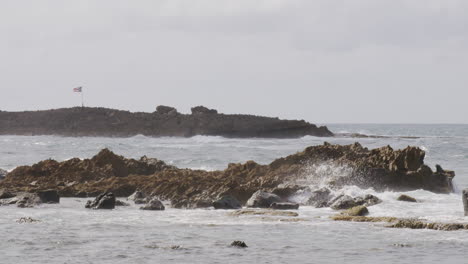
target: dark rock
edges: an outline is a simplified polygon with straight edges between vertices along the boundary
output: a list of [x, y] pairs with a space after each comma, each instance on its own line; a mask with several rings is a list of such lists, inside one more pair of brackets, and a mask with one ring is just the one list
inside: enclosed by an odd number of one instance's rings
[[467, 216], [468, 216], [468, 189], [464, 189], [462, 192], [462, 198], [464, 209], [464, 215]]
[[129, 206], [131, 205], [120, 200], [116, 200], [115, 205], [116, 206]]
[[285, 210], [297, 209], [299, 208], [299, 204], [295, 203], [288, 203], [284, 202], [282, 203], [276, 203], [276, 202], [271, 204], [270, 208], [274, 209]]
[[165, 208], [161, 201], [156, 198], [153, 197], [147, 204], [139, 208], [142, 210], [165, 210]]
[[242, 208], [242, 206], [238, 200], [234, 197], [230, 195], [229, 195], [221, 197], [218, 201], [213, 202], [213, 207], [216, 209], [238, 209]]
[[60, 197], [57, 191], [55, 190], [46, 190], [44, 191], [40, 191], [36, 192], [42, 203], [59, 203], [60, 201]]
[[270, 206], [274, 203], [278, 203], [282, 202], [282, 199], [277, 195], [259, 190], [259, 191], [255, 192], [252, 196], [247, 202], [247, 207], [266, 208], [270, 208]]
[[231, 244], [232, 247], [246, 248], [248, 247], [245, 242], [241, 241], [233, 241]]
[[417, 201], [416, 199], [410, 196], [406, 195], [402, 194], [404, 195], [400, 195], [397, 199], [399, 201], [409, 202], [413, 202], [416, 203]]
[[198, 106], [191, 108], [192, 115], [193, 114], [218, 114], [218, 111], [214, 109], [210, 109], [206, 107], [202, 106]]
[[111, 192], [106, 192], [101, 194], [93, 201], [88, 201], [85, 207], [91, 209], [115, 209], [116, 199], [113, 193]]
[[329, 202], [332, 198], [331, 191], [327, 188], [324, 187], [319, 189], [312, 192], [310, 197], [306, 203], [306, 205], [314, 206], [314, 207], [318, 208], [327, 207]]

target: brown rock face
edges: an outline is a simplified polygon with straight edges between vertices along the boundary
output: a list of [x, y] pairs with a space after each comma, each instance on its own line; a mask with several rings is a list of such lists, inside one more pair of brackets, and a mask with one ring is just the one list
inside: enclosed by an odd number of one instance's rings
[[[117, 196], [128, 196], [137, 190], [171, 201], [175, 207], [188, 207], [211, 206], [212, 202], [222, 196], [230, 195], [236, 198], [243, 204], [258, 190], [275, 193], [284, 199], [294, 191], [300, 189], [301, 184], [309, 185], [317, 179], [327, 181], [331, 189], [346, 185], [355, 185], [365, 188], [372, 187], [379, 191], [388, 190], [403, 191], [421, 189], [441, 193], [447, 193], [453, 190], [452, 184], [453, 172], [442, 170], [434, 172], [423, 163], [424, 151], [414, 147], [409, 147], [403, 150], [397, 150], [387, 147], [370, 150], [356, 143], [351, 145], [332, 145], [325, 143], [324, 145], [309, 147], [303, 151], [274, 161], [268, 165], [260, 165], [252, 161], [242, 164], [229, 164], [224, 171], [210, 171], [182, 169], [167, 165], [161, 161], [144, 157], [138, 160], [124, 158], [105, 149], [91, 159], [73, 159], [62, 162], [50, 160], [42, 161], [34, 165], [18, 167], [10, 173], [0, 184], [0, 188], [12, 191], [34, 191], [52, 189], [58, 190], [61, 196], [93, 196], [110, 190]], [[335, 168], [347, 168], [336, 175], [332, 172], [326, 178], [313, 168], [323, 164]]]
[[304, 121], [292, 120], [282, 120], [275, 118], [247, 115], [230, 115], [220, 114], [215, 110], [200, 106], [192, 108], [192, 114], [188, 115], [179, 113], [175, 108], [167, 106], [158, 106], [154, 113], [139, 113], [102, 108], [79, 107], [41, 111], [11, 112], [0, 111], [0, 135], [53, 135], [76, 136], [97, 136], [126, 137], [138, 135], [157, 137], [166, 136], [189, 137], [197, 135], [205, 135], [231, 137], [254, 137], [287, 138], [301, 137], [306, 135], [321, 136], [332, 136], [333, 134], [325, 126], [319, 127]]

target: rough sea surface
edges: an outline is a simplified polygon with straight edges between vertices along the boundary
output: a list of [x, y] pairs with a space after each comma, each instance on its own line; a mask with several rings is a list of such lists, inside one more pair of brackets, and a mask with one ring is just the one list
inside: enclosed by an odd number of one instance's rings
[[[26, 209], [4, 206], [0, 208], [0, 263], [338, 263], [466, 263], [468, 240], [468, 231], [446, 231], [395, 229], [386, 228], [384, 223], [364, 223], [334, 222], [328, 218], [337, 212], [327, 208], [319, 209], [303, 206], [298, 211], [299, 217], [271, 216], [231, 216], [228, 211], [207, 209], [185, 210], [168, 208], [164, 211], [141, 211], [134, 205], [109, 211], [89, 210], [84, 208], [86, 199], [66, 198], [56, 205], [42, 205], [36, 208]], [[468, 223], [468, 217], [464, 218], [460, 190], [468, 186], [468, 125], [329, 125], [331, 131], [391, 136], [387, 138], [328, 138], [306, 137], [298, 139], [228, 139], [220, 137], [166, 138], [150, 138], [139, 136], [128, 138], [72, 138], [52, 136], [25, 137], [21, 136], [0, 136], [0, 168], [10, 170], [20, 165], [29, 165], [48, 158], [64, 160], [74, 157], [89, 158], [106, 146], [118, 154], [136, 158], [145, 155], [158, 158], [176, 166], [209, 170], [224, 169], [228, 163], [252, 160], [265, 164], [276, 159], [324, 142], [348, 144], [358, 141], [365, 146], [372, 148], [389, 145], [395, 148], [403, 148], [409, 145], [419, 146], [426, 151], [426, 163], [433, 167], [437, 164], [456, 172], [457, 194], [436, 194], [420, 190], [405, 193], [418, 199], [420, 203], [406, 203], [395, 200], [402, 193], [392, 192], [377, 193], [371, 189], [363, 190], [353, 186], [346, 187], [343, 192], [354, 195], [371, 193], [381, 198], [383, 203], [369, 208], [370, 216], [414, 217], [431, 221]], [[243, 240], [250, 247], [243, 249], [229, 246], [233, 240]], [[30, 217], [40, 221], [32, 223], [17, 223], [21, 217]], [[419, 138], [401, 138], [408, 136]], [[295, 197], [300, 200], [306, 197]], [[327, 167], [327, 171], [335, 169]]]

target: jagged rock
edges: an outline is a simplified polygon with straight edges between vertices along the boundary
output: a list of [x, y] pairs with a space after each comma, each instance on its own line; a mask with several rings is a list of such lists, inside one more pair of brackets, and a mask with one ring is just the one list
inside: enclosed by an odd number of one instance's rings
[[231, 244], [232, 247], [246, 248], [248, 247], [245, 242], [241, 241], [233, 241]]
[[348, 216], [364, 216], [369, 214], [367, 207], [361, 205], [349, 209], [342, 212], [341, 211], [341, 215]]
[[[268, 193], [277, 192], [275, 201], [268, 202], [267, 208], [274, 202], [287, 201], [290, 194], [304, 180], [316, 178], [322, 182], [323, 175], [315, 171], [311, 171], [311, 167], [327, 164], [334, 168], [343, 168], [343, 172], [337, 177], [329, 180], [336, 189], [349, 185], [355, 185], [363, 189], [372, 187], [377, 191], [404, 191], [423, 189], [439, 193], [447, 193], [452, 191], [453, 172], [442, 170], [435, 172], [423, 164], [416, 170], [411, 170], [423, 156], [422, 152], [409, 147], [405, 150], [397, 150], [387, 147], [370, 150], [357, 143], [345, 146], [326, 144], [307, 148], [303, 151], [274, 161], [266, 166], [251, 161], [241, 164], [231, 164], [223, 171], [212, 171], [181, 169], [167, 165], [161, 161], [143, 157], [139, 160], [127, 159], [115, 154], [108, 150], [103, 150], [91, 159], [73, 159], [62, 162], [46, 160], [30, 166], [21, 166], [10, 172], [6, 178], [0, 182], [0, 188], [14, 192], [32, 192], [54, 188], [62, 197], [69, 196], [95, 196], [106, 191], [110, 191], [119, 196], [128, 196], [138, 190], [171, 202], [175, 208], [185, 208], [211, 207], [214, 200], [225, 195], [231, 195], [237, 198], [241, 204], [245, 204], [258, 189]], [[366, 206], [372, 204], [365, 201]]]
[[127, 203], [120, 200], [116, 200], [115, 205], [116, 206], [129, 206], [131, 205]]
[[462, 198], [464, 209], [464, 215], [467, 216], [468, 216], [468, 189], [464, 189], [462, 192]]
[[36, 192], [42, 203], [59, 203], [60, 201], [60, 196], [59, 196], [57, 191], [55, 190], [47, 190], [43, 191], [40, 191]]
[[216, 209], [238, 209], [242, 208], [242, 206], [238, 200], [234, 197], [229, 195], [222, 197], [213, 203], [213, 207]]
[[202, 106], [198, 106], [191, 108], [192, 115], [193, 114], [218, 114], [218, 111], [214, 109], [210, 109], [206, 107]]
[[247, 207], [268, 208], [274, 203], [278, 203], [282, 202], [282, 199], [277, 195], [259, 190], [259, 191], [255, 192], [252, 196], [247, 202]]
[[314, 206], [314, 207], [318, 208], [327, 207], [332, 197], [330, 189], [326, 188], [327, 187], [323, 187], [319, 189], [312, 192], [310, 197], [306, 203], [306, 205]]
[[85, 206], [85, 208], [94, 209], [113, 209], [115, 208], [116, 200], [115, 195], [111, 192], [106, 192], [101, 194], [93, 201], [89, 200]]
[[161, 201], [156, 198], [152, 198], [147, 204], [139, 208], [142, 210], [165, 210], [165, 208]]
[[264, 216], [274, 216], [293, 217], [297, 217], [299, 214], [295, 212], [287, 211], [280, 211], [268, 209], [269, 210], [256, 210], [248, 209], [246, 210], [238, 210], [229, 214], [229, 215], [236, 216], [250, 215], [259, 216], [259, 215]]
[[289, 203], [285, 202], [281, 203], [275, 203], [277, 202], [273, 203], [272, 203], [270, 207], [271, 209], [286, 210], [297, 210], [299, 208], [299, 204], [295, 203]]
[[134, 201], [135, 204], [145, 204], [147, 202], [147, 198], [145, 194], [142, 192], [137, 190], [137, 191], [128, 197], [127, 200]]
[[397, 199], [398, 201], [411, 202], [416, 202], [418, 201], [414, 198], [410, 196], [402, 194], [403, 195], [400, 195]]

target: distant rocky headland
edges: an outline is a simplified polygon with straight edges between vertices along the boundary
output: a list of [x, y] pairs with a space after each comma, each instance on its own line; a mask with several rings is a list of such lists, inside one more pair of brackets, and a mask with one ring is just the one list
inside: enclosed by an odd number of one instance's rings
[[79, 107], [37, 111], [12, 112], [0, 111], [0, 135], [47, 135], [80, 136], [129, 137], [139, 134], [154, 137], [170, 136], [183, 137], [189, 137], [201, 135], [245, 138], [250, 137], [279, 138], [294, 138], [308, 135], [324, 137], [334, 135], [326, 126], [318, 127], [303, 120], [283, 120], [276, 118], [248, 115], [233, 115], [221, 114], [214, 110], [201, 106], [193, 107], [190, 114], [179, 113], [175, 108], [166, 106], [158, 106], [154, 113], [134, 112], [103, 108]]

